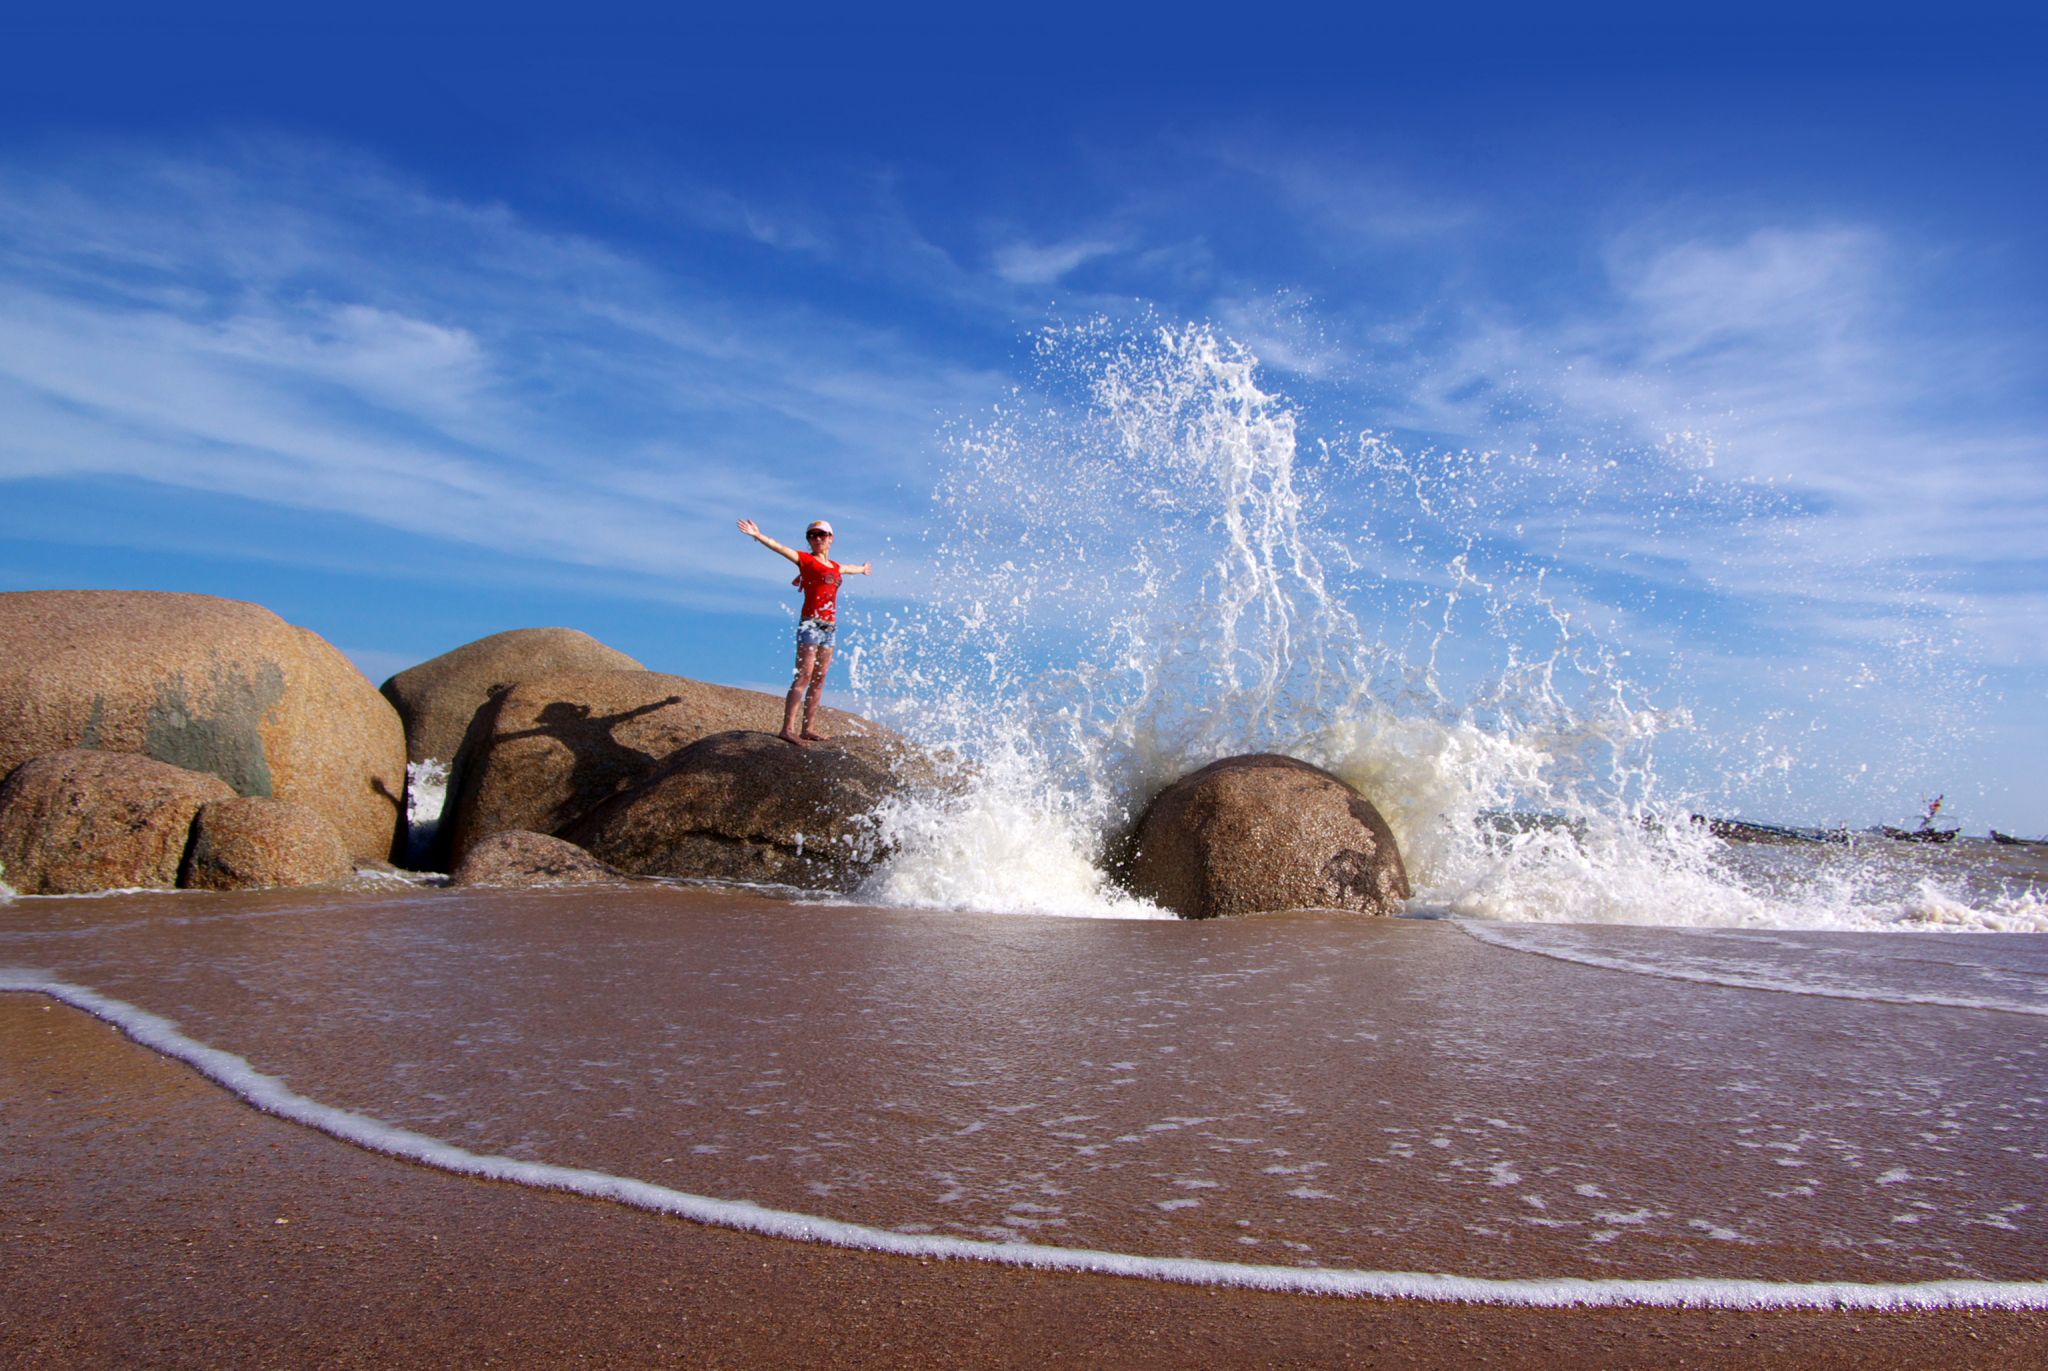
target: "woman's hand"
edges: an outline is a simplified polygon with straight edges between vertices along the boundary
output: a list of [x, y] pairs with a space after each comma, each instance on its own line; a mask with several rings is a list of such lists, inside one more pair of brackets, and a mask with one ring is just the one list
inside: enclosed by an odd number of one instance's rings
[[792, 562], [800, 565], [799, 554], [761, 532], [757, 523], [750, 519], [741, 519], [736, 522], [739, 530], [761, 544]]

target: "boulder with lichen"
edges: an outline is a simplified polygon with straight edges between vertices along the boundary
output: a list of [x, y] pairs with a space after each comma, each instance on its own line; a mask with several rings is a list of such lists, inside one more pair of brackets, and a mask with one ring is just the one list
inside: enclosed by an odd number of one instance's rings
[[155, 592], [59, 590], [0, 593], [0, 774], [42, 755], [77, 749], [132, 754], [220, 778], [234, 793], [295, 801], [321, 811], [357, 858], [388, 858], [398, 832], [405, 771], [405, 736], [396, 711], [334, 646], [257, 605], [200, 595]]

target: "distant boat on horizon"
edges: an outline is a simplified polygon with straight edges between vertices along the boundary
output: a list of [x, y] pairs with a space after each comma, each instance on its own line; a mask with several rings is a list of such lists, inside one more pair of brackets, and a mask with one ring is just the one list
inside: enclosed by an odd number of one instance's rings
[[1714, 817], [1694, 812], [1689, 816], [1692, 824], [1706, 827], [1714, 837], [1727, 841], [1778, 843], [1817, 843], [1848, 844], [1851, 838], [1846, 828], [1827, 829], [1773, 824], [1737, 819]]
[[1999, 845], [2033, 847], [2048, 847], [2048, 838], [2028, 839], [2006, 834], [1994, 829], [1989, 832], [1992, 840]]
[[1878, 831], [1891, 840], [1930, 843], [1951, 843], [1960, 835], [1960, 828], [1938, 829], [1933, 826], [1933, 820], [1941, 812], [1945, 799], [1945, 794], [1940, 794], [1929, 801], [1917, 827], [1910, 830], [1881, 825]]
[[1960, 828], [1937, 829], [1930, 826], [1916, 829], [1904, 829], [1881, 825], [1878, 831], [1887, 838], [1897, 841], [1907, 841], [1927, 843], [1952, 843], [1960, 833]]

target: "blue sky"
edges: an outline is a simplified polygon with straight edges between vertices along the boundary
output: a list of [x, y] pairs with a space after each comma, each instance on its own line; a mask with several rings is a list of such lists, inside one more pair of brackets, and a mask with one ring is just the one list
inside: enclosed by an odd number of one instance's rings
[[1489, 487], [1486, 540], [1543, 548], [1566, 592], [1731, 748], [1796, 756], [1768, 786], [1728, 787], [1728, 802], [1765, 817], [1891, 819], [1935, 789], [1972, 825], [2048, 831], [2048, 599], [2041, 46], [1996, 17], [1624, 19], [1315, 20], [1283, 10], [1135, 18], [1068, 8], [993, 17], [642, 16], [612, 8], [566, 24], [505, 11], [303, 21], [215, 8], [170, 19], [103, 8], [0, 18], [0, 587], [141, 586], [253, 598], [336, 641], [374, 677], [508, 626], [574, 624], [664, 670], [758, 685], [785, 673], [786, 577], [730, 530], [742, 513], [789, 534], [823, 510], [846, 530], [841, 552], [902, 570], [859, 588], [875, 607], [911, 602], [946, 433], [1033, 380], [1032, 335], [1082, 317], [1208, 322], [1251, 347], [1310, 435], [1388, 434], [1406, 450], [1534, 452], [1546, 481]]

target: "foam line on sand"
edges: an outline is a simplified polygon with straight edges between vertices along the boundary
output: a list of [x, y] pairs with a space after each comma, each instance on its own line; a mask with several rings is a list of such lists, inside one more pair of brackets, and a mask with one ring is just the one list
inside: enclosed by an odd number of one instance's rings
[[2048, 1281], [1955, 1280], [1917, 1283], [1805, 1282], [1696, 1278], [1646, 1279], [1484, 1278], [1435, 1273], [1287, 1267], [1155, 1256], [912, 1234], [700, 1195], [594, 1170], [480, 1154], [305, 1097], [240, 1057], [191, 1038], [170, 1020], [100, 992], [28, 970], [0, 968], [0, 991], [42, 994], [108, 1023], [135, 1042], [193, 1069], [264, 1112], [371, 1151], [456, 1174], [564, 1192], [752, 1234], [909, 1257], [990, 1262], [1035, 1270], [1119, 1276], [1174, 1283], [1306, 1294], [1528, 1307], [1616, 1307], [1755, 1309], [1829, 1308], [1878, 1310], [1982, 1308], [2048, 1310]]
[[1559, 936], [1554, 926], [1539, 924], [1511, 924], [1459, 919], [1450, 922], [1468, 936], [1490, 947], [1542, 957], [1569, 964], [1726, 988], [1915, 1007], [1928, 1007], [2048, 1017], [2048, 1004], [2029, 1004], [1975, 997], [1817, 985], [1780, 976], [1673, 965], [1647, 957], [1542, 943], [1542, 938]]

